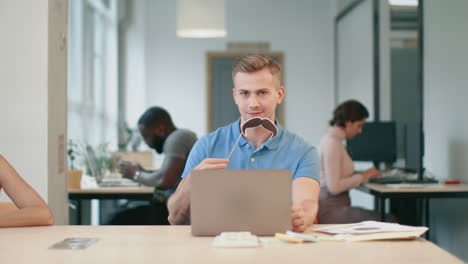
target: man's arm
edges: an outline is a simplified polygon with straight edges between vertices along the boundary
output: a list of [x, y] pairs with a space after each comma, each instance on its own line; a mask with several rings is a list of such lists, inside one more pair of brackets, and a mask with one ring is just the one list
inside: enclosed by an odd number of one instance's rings
[[[155, 180], [155, 187], [164, 190], [172, 188], [177, 182], [183, 172], [186, 160], [181, 158], [175, 157], [169, 157], [165, 159], [161, 168], [159, 171], [153, 172]], [[145, 174], [145, 171], [140, 176]]]
[[309, 227], [313, 224], [317, 216], [318, 210], [318, 206], [320, 187], [319, 183], [315, 180], [311, 178], [307, 177], [300, 177], [293, 180], [292, 187], [293, 204], [292, 211], [292, 222], [293, 230], [297, 232], [303, 232]]
[[[168, 201], [167, 205], [169, 213], [168, 221], [173, 225], [182, 224], [189, 218], [190, 214], [190, 185], [191, 173], [189, 173], [180, 183], [176, 191], [171, 196]], [[227, 167], [229, 161], [228, 159], [209, 158], [205, 159], [192, 170], [202, 170], [223, 169]]]
[[189, 219], [190, 213], [190, 174], [180, 182], [178, 187], [174, 193], [169, 197], [167, 204], [168, 211], [169, 213], [168, 220], [171, 225], [177, 225], [184, 224], [187, 219]]
[[[163, 190], [169, 189], [173, 187], [182, 173], [185, 165], [185, 159], [177, 157], [166, 157], [163, 162], [162, 166], [159, 170], [149, 171], [145, 170], [135, 163], [125, 162], [120, 163], [120, 171], [123, 177], [127, 178], [132, 179], [142, 184], [149, 186], [153, 186]], [[138, 179], [134, 176], [139, 172]]]
[[137, 180], [138, 182], [149, 186], [153, 186], [159, 189], [165, 190], [173, 187], [177, 182], [184, 169], [185, 164], [186, 160], [178, 157], [166, 157], [160, 169], [155, 171], [150, 171], [140, 170], [139, 176]]

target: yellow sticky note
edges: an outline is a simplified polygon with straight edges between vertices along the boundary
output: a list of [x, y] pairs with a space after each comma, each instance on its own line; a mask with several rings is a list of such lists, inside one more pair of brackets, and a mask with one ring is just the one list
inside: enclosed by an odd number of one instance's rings
[[276, 233], [275, 236], [276, 238], [281, 240], [284, 241], [292, 243], [302, 243], [305, 241], [302, 239], [296, 238], [280, 233]]

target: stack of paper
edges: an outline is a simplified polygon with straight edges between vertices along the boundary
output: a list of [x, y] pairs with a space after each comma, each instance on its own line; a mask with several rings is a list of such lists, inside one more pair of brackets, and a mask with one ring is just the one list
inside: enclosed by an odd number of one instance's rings
[[333, 240], [356, 241], [383, 240], [406, 239], [414, 239], [419, 237], [427, 231], [428, 227], [415, 227], [396, 224], [372, 221], [365, 221], [360, 223], [340, 225], [331, 225], [314, 229], [315, 232], [327, 234], [329, 238], [321, 236], [321, 240]]
[[213, 246], [216, 247], [256, 247], [260, 246], [259, 242], [258, 237], [254, 235], [249, 232], [222, 232], [220, 235], [216, 236], [213, 242]]

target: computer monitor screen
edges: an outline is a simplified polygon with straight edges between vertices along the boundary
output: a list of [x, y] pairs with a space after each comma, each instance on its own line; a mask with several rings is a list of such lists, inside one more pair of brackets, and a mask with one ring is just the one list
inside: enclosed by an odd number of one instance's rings
[[385, 162], [392, 163], [396, 161], [396, 123], [392, 121], [388, 122], [373, 122], [365, 123], [362, 129], [362, 133], [347, 141], [347, 147], [354, 161], [364, 161]]
[[408, 122], [405, 127], [405, 160], [406, 162], [405, 167], [408, 169], [418, 170], [422, 165], [421, 163], [424, 152], [424, 145], [421, 145], [424, 141], [420, 139], [423, 137], [419, 123], [415, 122]]

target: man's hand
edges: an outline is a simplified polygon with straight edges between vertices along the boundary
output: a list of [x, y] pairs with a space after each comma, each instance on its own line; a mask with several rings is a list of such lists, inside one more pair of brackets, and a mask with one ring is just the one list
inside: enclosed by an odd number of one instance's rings
[[[190, 212], [190, 180], [192, 176], [190, 172], [180, 183], [177, 189], [173, 195], [169, 199], [167, 205], [169, 213], [168, 221], [169, 221], [171, 225], [179, 224], [183, 224], [189, 218]], [[229, 161], [228, 159], [210, 158], [206, 158], [195, 167], [194, 166], [193, 170], [204, 170], [223, 169], [227, 167]]]
[[292, 223], [293, 231], [298, 232], [303, 232], [313, 224], [317, 216], [318, 210], [318, 204], [320, 188], [318, 181], [311, 178], [305, 177], [300, 177], [293, 180], [292, 184], [293, 204], [291, 211], [291, 219]]
[[119, 164], [119, 170], [123, 177], [133, 180], [136, 172], [141, 169], [140, 165], [136, 163], [121, 161]]
[[291, 215], [293, 231], [296, 232], [304, 232], [308, 226], [306, 223], [304, 207], [301, 205], [293, 205], [291, 209]]
[[196, 170], [207, 170], [222, 169], [226, 168], [229, 162], [229, 160], [228, 159], [214, 158], [206, 158], [193, 169]]

